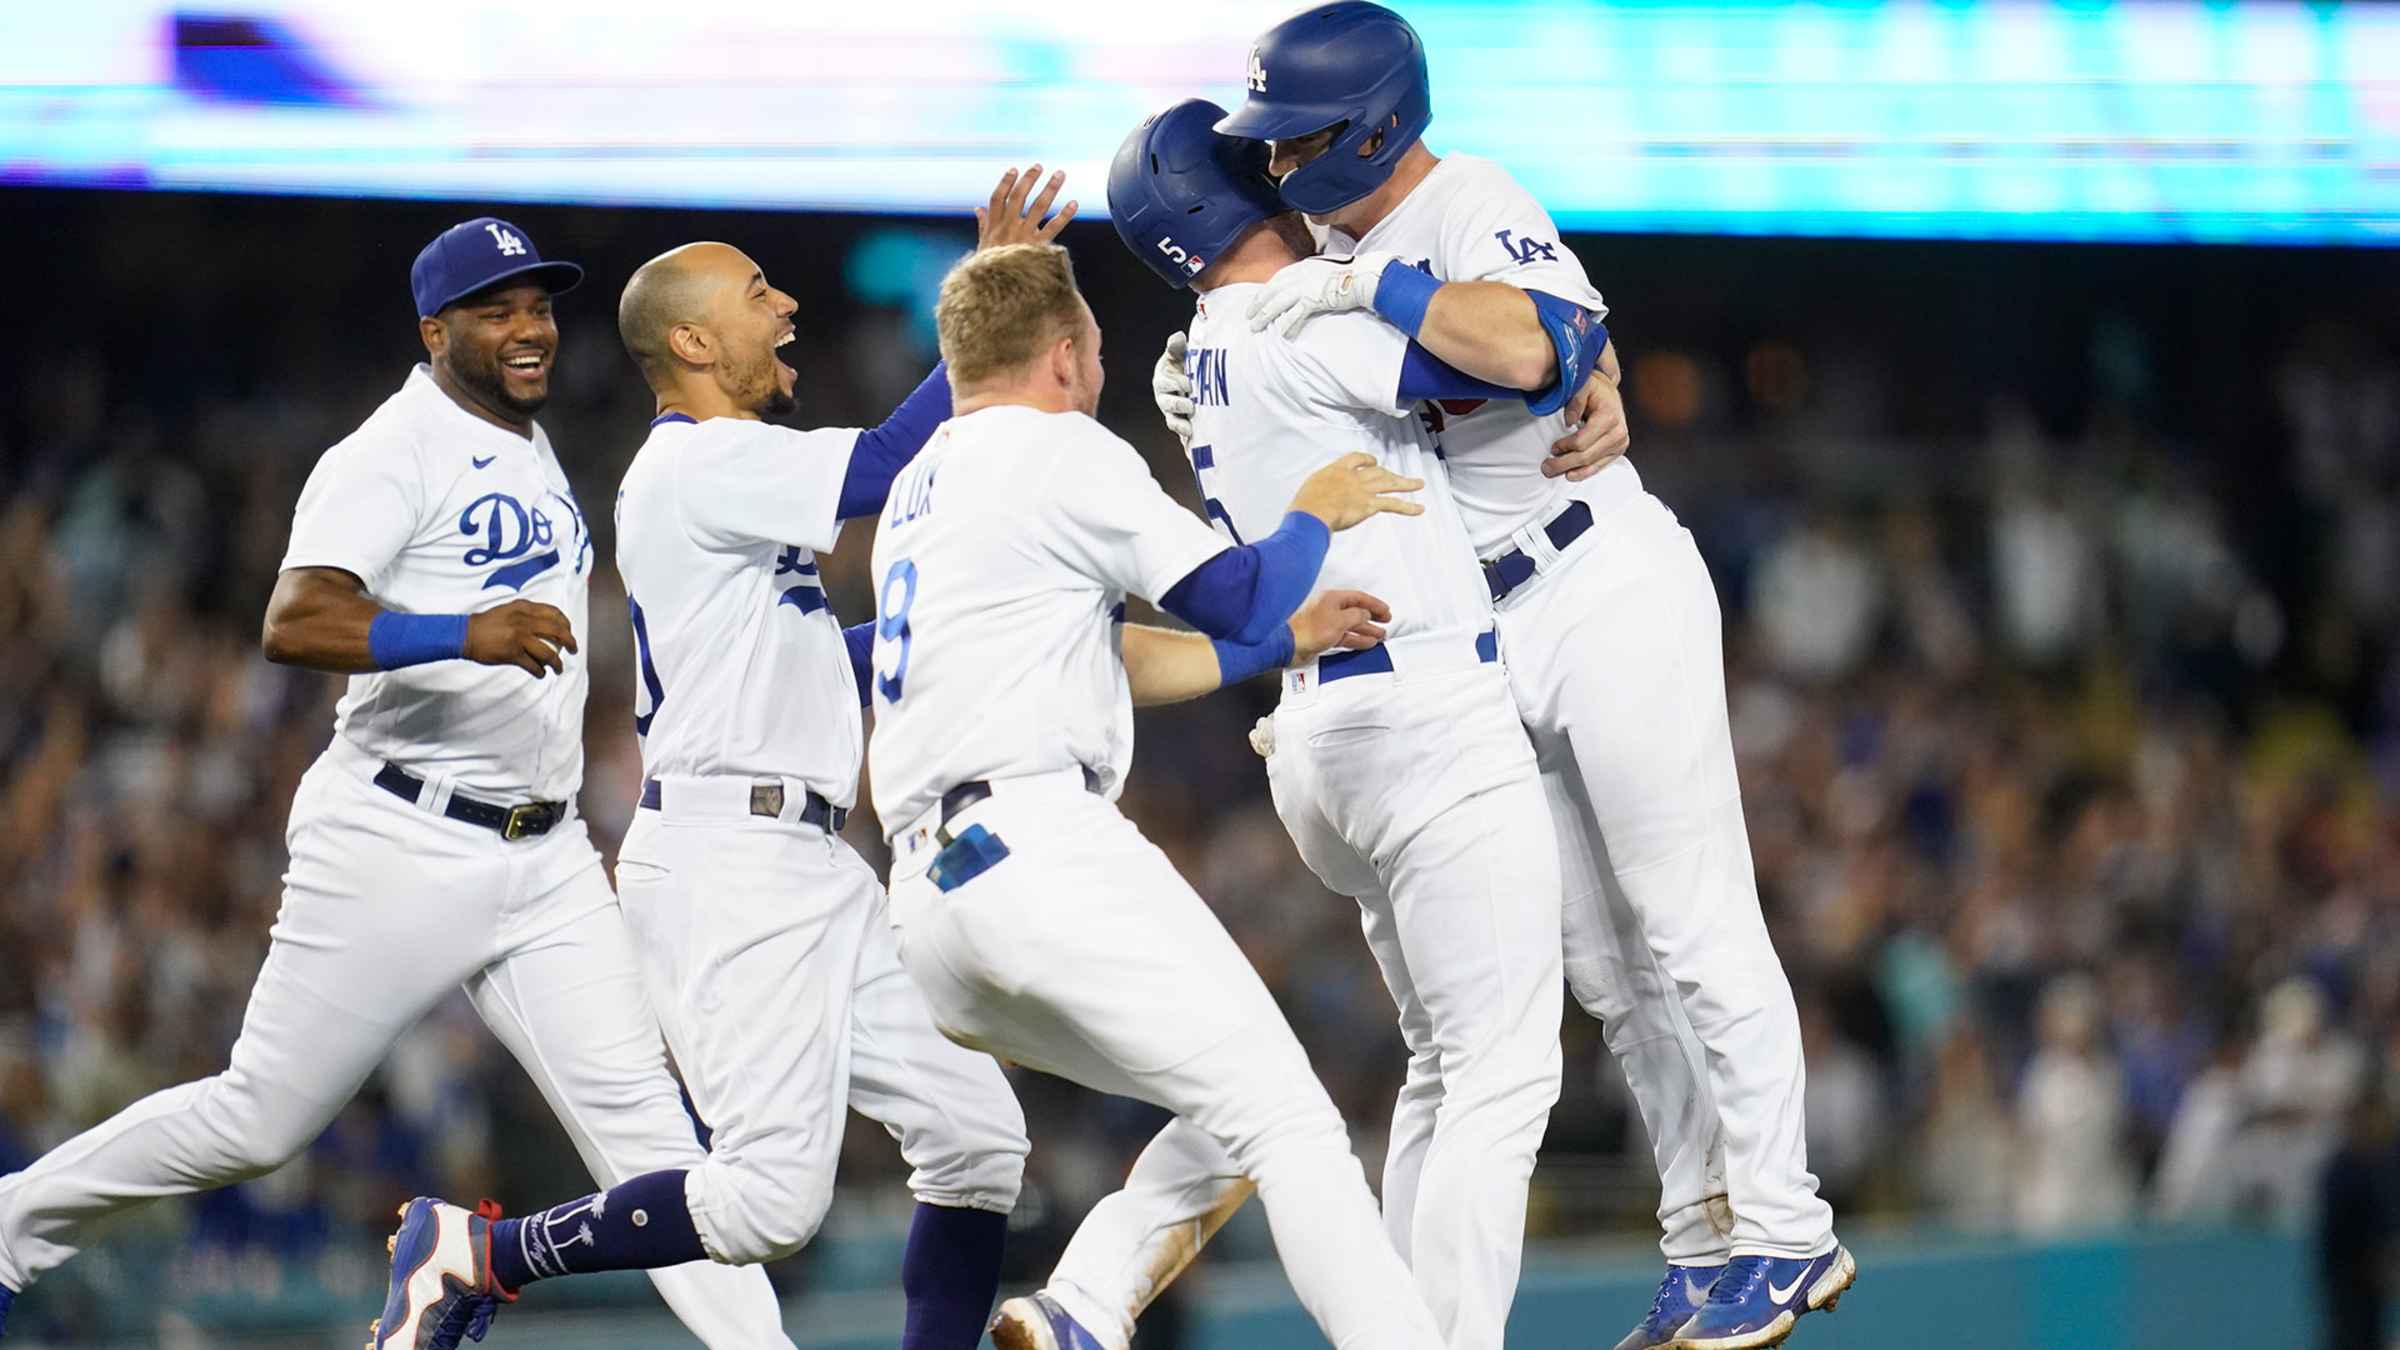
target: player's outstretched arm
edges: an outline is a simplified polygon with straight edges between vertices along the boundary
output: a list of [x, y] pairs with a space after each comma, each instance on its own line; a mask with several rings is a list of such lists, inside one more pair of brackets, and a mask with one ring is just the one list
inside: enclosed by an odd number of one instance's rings
[[1394, 494], [1412, 492], [1424, 486], [1422, 480], [1394, 474], [1364, 453], [1353, 453], [1326, 465], [1304, 481], [1279, 529], [1262, 539], [1216, 553], [1156, 598], [1159, 606], [1212, 637], [1243, 645], [1268, 642], [1314, 588], [1333, 532], [1349, 529], [1378, 514], [1421, 515], [1423, 507]]
[[1346, 531], [1381, 513], [1421, 516], [1424, 507], [1397, 494], [1413, 493], [1424, 486], [1423, 480], [1394, 474], [1365, 452], [1352, 452], [1321, 467], [1302, 483], [1288, 510], [1315, 516], [1332, 532]]
[[1121, 650], [1135, 706], [1152, 706], [1189, 700], [1281, 667], [1308, 661], [1337, 648], [1359, 651], [1383, 641], [1390, 616], [1388, 605], [1370, 594], [1349, 590], [1330, 590], [1319, 594], [1294, 613], [1283, 629], [1260, 644], [1237, 644], [1195, 633], [1129, 624], [1122, 629]]
[[441, 660], [465, 659], [481, 664], [514, 666], [536, 677], [563, 670], [562, 654], [579, 651], [567, 617], [553, 606], [519, 599], [472, 615], [419, 615], [385, 610], [370, 597], [358, 577], [335, 567], [290, 568], [280, 574], [262, 625], [261, 651], [271, 662], [342, 674], [394, 669]]
[[[936, 428], [953, 414], [946, 363], [939, 364], [881, 425], [860, 432], [845, 469], [836, 509], [838, 521], [876, 515], [885, 505], [892, 482], [923, 448]], [[1078, 204], [1071, 199], [1053, 215], [1050, 209], [1064, 181], [1064, 171], [1054, 172], [1038, 196], [1031, 195], [1042, 168], [1037, 164], [1022, 172], [1012, 168], [1001, 176], [987, 205], [975, 208], [979, 250], [1012, 244], [1049, 244], [1075, 216]]]

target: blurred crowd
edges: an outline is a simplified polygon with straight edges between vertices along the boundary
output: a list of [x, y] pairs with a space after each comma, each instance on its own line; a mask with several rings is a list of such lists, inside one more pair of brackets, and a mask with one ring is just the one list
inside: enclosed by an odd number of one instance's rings
[[[1774, 325], [1774, 313], [1653, 336], [1595, 260], [1619, 313], [1638, 465], [1701, 541], [1725, 601], [1731, 707], [1763, 902], [1804, 1011], [1811, 1159], [1841, 1209], [2045, 1235], [2148, 1221], [2270, 1221], [2389, 1240], [2400, 1053], [2400, 351], [2369, 325], [2292, 316], [2246, 354], [2238, 436], [2196, 434], [2165, 374], [2184, 335], [2159, 318], [2090, 318], [2071, 400], [2019, 387], [1999, 360], [1926, 432], [1894, 343]], [[300, 484], [314, 458], [400, 383], [416, 346], [400, 279], [418, 240], [463, 211], [248, 204], [250, 225], [309, 212], [370, 242], [294, 275], [258, 257], [12, 355], [22, 393], [0, 417], [0, 1170], [4, 1172], [152, 1090], [221, 1069], [277, 904], [285, 809], [298, 776], [328, 736], [335, 679], [266, 665], [255, 638]], [[582, 1180], [539, 1100], [460, 1000], [420, 1026], [308, 1157], [267, 1179], [138, 1220], [172, 1250], [311, 1261], [345, 1242], [376, 1258], [393, 1199], [428, 1190], [524, 1202], [575, 1191]], [[1257, 686], [1143, 717], [1128, 808], [1212, 902], [1276, 990], [1374, 1164], [1403, 1056], [1352, 905], [1317, 886], [1284, 839], [1244, 732], [1272, 695]], [[609, 324], [614, 276], [690, 231], [689, 219], [601, 212], [540, 236], [547, 254], [620, 261], [569, 302], [549, 428], [585, 500], [609, 500], [649, 409]], [[1536, 1222], [1550, 1232], [1643, 1231], [1653, 1193], [1644, 1140], [1596, 1029], [1570, 1010], [1568, 1082], [1537, 1183]], [[809, 422], [873, 421], [931, 362], [906, 302], [844, 290], [837, 270], [767, 267], [808, 309], [792, 360]], [[1158, 1124], [1148, 1109], [1021, 1077], [1036, 1142], [1023, 1259], [1036, 1263]], [[1176, 307], [1121, 261], [1103, 228], [1070, 235], [1119, 373], [1103, 412], [1187, 498], [1188, 478], [1137, 385]], [[612, 855], [638, 782], [622, 599], [606, 566], [595, 576], [585, 816]], [[898, 1155], [879, 1131], [854, 1121], [833, 1237], [904, 1200]], [[862, 534], [827, 569], [838, 610], [866, 613]], [[116, 228], [124, 270], [83, 286], [149, 286], [139, 226]], [[791, 260], [858, 244], [861, 225], [833, 223]], [[880, 862], [871, 812], [849, 834]]]

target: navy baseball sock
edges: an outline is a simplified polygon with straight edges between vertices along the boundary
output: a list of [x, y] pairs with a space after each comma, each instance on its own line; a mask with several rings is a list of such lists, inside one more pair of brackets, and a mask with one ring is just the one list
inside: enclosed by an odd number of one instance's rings
[[980, 1343], [998, 1291], [1009, 1216], [1002, 1213], [918, 1203], [901, 1265], [906, 1303], [906, 1323], [899, 1350], [974, 1350]]
[[503, 1289], [514, 1291], [533, 1281], [569, 1274], [626, 1269], [657, 1269], [707, 1258], [686, 1202], [686, 1171], [676, 1170], [644, 1174], [613, 1188], [525, 1218], [499, 1220], [492, 1225], [490, 1258], [493, 1277]]
[[0, 1336], [4, 1336], [6, 1323], [9, 1310], [15, 1296], [15, 1292], [10, 1290], [4, 1285], [0, 1285]]

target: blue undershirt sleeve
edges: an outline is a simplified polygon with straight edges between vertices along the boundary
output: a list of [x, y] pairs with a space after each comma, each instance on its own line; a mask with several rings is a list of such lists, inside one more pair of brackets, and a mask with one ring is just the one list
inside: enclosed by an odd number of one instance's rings
[[877, 624], [872, 620], [846, 627], [842, 631], [849, 660], [859, 692], [862, 707], [868, 706], [871, 701], [871, 655]]
[[1263, 643], [1304, 602], [1316, 581], [1330, 543], [1330, 531], [1319, 518], [1304, 512], [1290, 512], [1277, 531], [1250, 544], [1225, 550], [1202, 564], [1158, 598], [1160, 607], [1213, 638], [1244, 645]]
[[877, 514], [882, 508], [894, 479], [926, 444], [935, 429], [952, 415], [952, 404], [945, 363], [939, 363], [881, 425], [861, 432], [850, 458], [838, 496], [837, 518], [848, 519]]
[[1264, 641], [1248, 644], [1231, 643], [1220, 639], [1211, 641], [1218, 660], [1221, 685], [1230, 686], [1289, 664], [1296, 651], [1292, 630], [1287, 622], [1276, 626]]
[[1437, 399], [1478, 399], [1512, 401], [1528, 399], [1526, 392], [1491, 383], [1477, 378], [1452, 366], [1412, 340], [1407, 347], [1399, 381], [1399, 402], [1405, 404]]

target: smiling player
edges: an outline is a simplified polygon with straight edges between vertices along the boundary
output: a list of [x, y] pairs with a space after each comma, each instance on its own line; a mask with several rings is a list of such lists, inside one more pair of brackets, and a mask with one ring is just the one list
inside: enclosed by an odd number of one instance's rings
[[[590, 1170], [603, 1184], [701, 1160], [613, 892], [576, 811], [587, 675], [578, 657], [593, 553], [582, 512], [536, 415], [546, 403], [558, 338], [551, 301], [582, 278], [575, 264], [544, 261], [522, 230], [484, 217], [449, 228], [419, 254], [410, 277], [428, 360], [358, 430], [323, 455], [302, 493], [261, 642], [269, 660], [351, 675], [331, 743], [305, 776], [291, 808], [283, 904], [226, 1072], [149, 1096], [0, 1183], [0, 1288], [14, 1290], [73, 1256], [100, 1221], [151, 1200], [263, 1176], [299, 1154], [353, 1096], [401, 1034], [459, 985], [542, 1090]], [[676, 1315], [710, 1347], [787, 1347], [774, 1294], [763, 1274], [698, 1263], [652, 1275]], [[398, 1344], [423, 1345], [437, 1328], [411, 1328]]]
[[[797, 372], [777, 354], [794, 337], [796, 305], [738, 248], [695, 242], [652, 259], [626, 285], [618, 310], [620, 336], [654, 395], [658, 414], [619, 491], [617, 548], [637, 649], [644, 785], [617, 871], [624, 912], [677, 1063], [712, 1137], [709, 1155], [519, 1219], [491, 1222], [456, 1206], [420, 1198], [396, 1238], [387, 1325], [455, 1324], [540, 1279], [702, 1260], [748, 1266], [785, 1257], [812, 1240], [830, 1205], [847, 1112], [854, 1107], [898, 1138], [919, 1204], [901, 1266], [908, 1311], [900, 1350], [973, 1350], [997, 1289], [1008, 1215], [1018, 1197], [1027, 1145], [1022, 1111], [995, 1060], [946, 1041], [900, 966], [878, 877], [838, 834], [857, 793], [863, 747], [861, 662], [871, 624], [845, 632], [829, 607], [817, 566], [845, 520], [880, 512], [893, 479], [951, 411], [946, 367], [938, 366], [880, 427], [795, 430], [766, 420], [794, 412]], [[1044, 221], [1063, 176], [1028, 203], [1040, 166], [1006, 177], [980, 220], [983, 247], [1049, 240], [1073, 216], [1074, 203]], [[425, 1248], [443, 1254], [431, 1278], [411, 1264]]]

